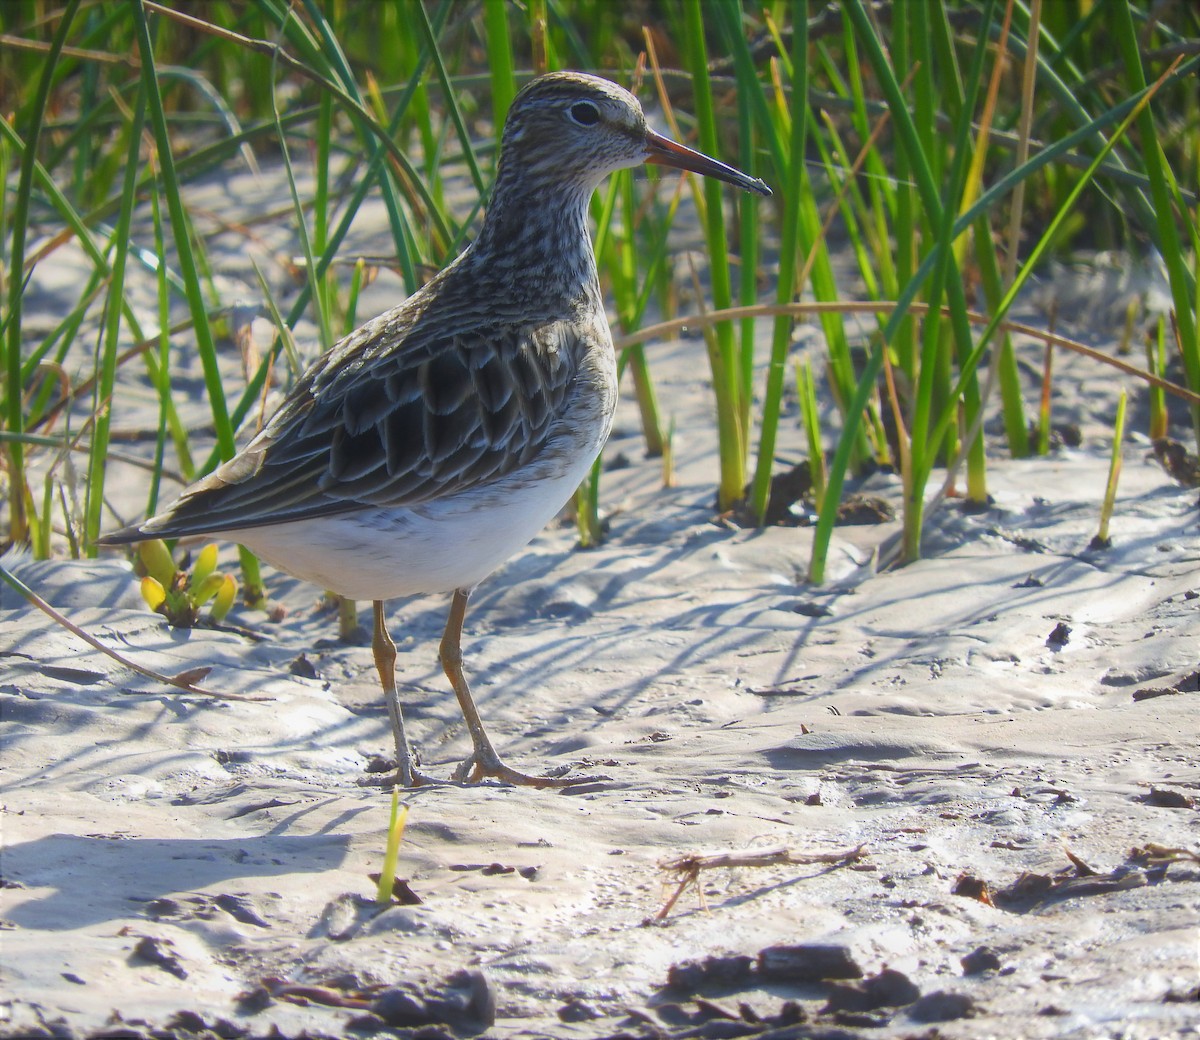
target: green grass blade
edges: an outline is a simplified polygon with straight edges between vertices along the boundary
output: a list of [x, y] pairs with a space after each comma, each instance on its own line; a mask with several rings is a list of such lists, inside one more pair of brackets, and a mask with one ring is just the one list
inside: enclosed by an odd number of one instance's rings
[[[147, 352], [147, 365], [152, 383], [158, 391], [159, 409], [152, 476], [148, 497], [146, 513], [150, 517], [156, 513], [160, 493], [168, 430], [172, 433], [175, 447], [182, 472], [189, 477], [194, 470], [188, 440], [175, 412], [171, 396], [170, 369], [170, 296], [165, 264], [158, 264], [156, 281], [159, 324], [158, 362], [157, 367], [150, 363], [151, 353]], [[155, 190], [150, 193], [156, 251], [160, 257], [165, 255], [165, 243], [159, 191]]]
[[[1178, 345], [1190, 388], [1200, 390], [1200, 331], [1197, 327], [1197, 305], [1196, 282], [1188, 268], [1176, 221], [1164, 160], [1152, 109], [1143, 107], [1137, 117], [1143, 162], [1150, 184], [1158, 249], [1166, 266], [1177, 325]], [[1139, 51], [1139, 39], [1128, 0], [1110, 0], [1109, 6], [1114, 23], [1114, 38], [1125, 66], [1126, 78], [1131, 92], [1142, 92], [1147, 85]], [[1193, 432], [1200, 440], [1200, 406], [1192, 409]]]
[[142, 0], [133, 0], [134, 17], [151, 125], [157, 148], [163, 188], [193, 323], [193, 332], [202, 366], [219, 451], [223, 459], [231, 458], [236, 449], [233, 430], [227, 410], [211, 327], [201, 291], [200, 272], [192, 247], [188, 221], [184, 210], [180, 182], [176, 173], [167, 119], [157, 79], [153, 44], [147, 14]]
[[[804, 161], [808, 124], [806, 116], [808, 102], [807, 3], [797, 0], [792, 6], [791, 103], [790, 110], [789, 162], [786, 168], [786, 184], [782, 186], [783, 208], [777, 302], [788, 303], [795, 293], [801, 251], [802, 207], [811, 190]], [[788, 352], [791, 344], [792, 321], [780, 315], [773, 324], [771, 351], [764, 394], [758, 450], [750, 501], [751, 510], [761, 524], [768, 504]]]
[[113, 241], [111, 276], [107, 301], [101, 355], [99, 359], [93, 413], [94, 421], [87, 482], [83, 544], [95, 555], [94, 543], [100, 532], [113, 396], [122, 312], [121, 303], [123, 296], [133, 213], [136, 202], [136, 190], [141, 140], [147, 105], [147, 86], [144, 81], [138, 94], [132, 119], [127, 131], [128, 143], [122, 201]]
[[486, 187], [470, 135], [450, 81], [450, 77], [438, 46], [434, 28], [422, 4], [417, 4], [413, 7], [431, 61], [443, 92], [443, 100], [450, 118], [456, 130], [473, 183], [481, 196], [486, 194]]
[[393, 789], [392, 794], [390, 818], [385, 849], [385, 853], [376, 892], [376, 902], [382, 905], [391, 905], [393, 901], [393, 891], [401, 843], [409, 808], [407, 805], [399, 806], [399, 790]]
[[1090, 548], [1106, 548], [1110, 546], [1109, 529], [1111, 517], [1114, 509], [1119, 478], [1121, 470], [1127, 397], [1126, 389], [1122, 389], [1117, 404], [1113, 427], [1113, 441], [1110, 461], [1110, 465], [1097, 533], [1091, 544]]
[[[744, 497], [745, 488], [746, 432], [741, 426], [742, 397], [750, 391], [741, 384], [742, 366], [737, 358], [734, 331], [730, 324], [723, 322], [713, 330], [716, 343], [709, 356], [715, 361], [713, 377], [717, 400], [720, 467], [719, 508], [727, 509]], [[713, 97], [709, 74], [701, 0], [684, 0], [684, 21], [687, 31], [685, 56], [692, 83], [700, 150], [715, 157], [719, 151]], [[732, 305], [732, 286], [729, 267], [722, 185], [712, 178], [705, 178], [702, 187], [704, 202], [703, 222], [710, 266], [710, 288], [714, 309], [725, 309]]]
[[26, 486], [24, 446], [20, 438], [24, 428], [23, 398], [21, 377], [22, 341], [22, 300], [25, 287], [25, 240], [30, 217], [30, 205], [38, 145], [48, 107], [49, 94], [57, 65], [80, 0], [69, 0], [55, 31], [30, 108], [31, 126], [26, 135], [12, 215], [12, 232], [9, 256], [8, 312], [5, 318], [5, 392], [7, 405], [5, 417], [7, 430], [16, 436], [8, 444], [10, 496], [9, 538], [19, 544], [27, 539], [29, 519], [26, 508]]
[[484, 18], [491, 83], [493, 122], [494, 128], [502, 127], [516, 89], [512, 48], [512, 31], [508, 22], [509, 0], [484, 0]]

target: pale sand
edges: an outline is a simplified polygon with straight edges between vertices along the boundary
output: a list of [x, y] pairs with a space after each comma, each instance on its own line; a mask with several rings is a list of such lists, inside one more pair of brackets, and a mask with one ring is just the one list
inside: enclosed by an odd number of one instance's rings
[[[672, 965], [801, 944], [842, 944], [868, 977], [895, 968], [923, 994], [962, 994], [972, 1013], [936, 1023], [941, 1038], [1200, 1036], [1200, 864], [1181, 862], [1157, 872], [1128, 858], [1146, 843], [1200, 850], [1197, 810], [1152, 804], [1151, 788], [1199, 796], [1200, 701], [1194, 691], [1135, 701], [1135, 690], [1172, 685], [1198, 668], [1197, 495], [1167, 478], [1136, 434], [1127, 445], [1110, 551], [1091, 552], [1107, 465], [1106, 428], [1118, 379], [1088, 362], [1060, 360], [1058, 413], [1084, 421], [1084, 446], [1039, 462], [992, 462], [993, 510], [971, 517], [952, 502], [931, 521], [926, 560], [874, 576], [871, 553], [898, 525], [839, 530], [825, 588], [805, 587], [810, 531], [735, 531], [711, 522], [715, 455], [700, 342], [652, 346], [661, 399], [678, 420], [679, 487], [660, 492], [657, 462], [642, 460], [629, 388], [609, 455], [632, 463], [605, 476], [604, 504], [615, 511], [604, 547], [575, 553], [571, 528], [550, 529], [479, 590], [467, 623], [467, 666], [492, 737], [514, 765], [535, 769], [571, 765], [607, 773], [613, 781], [563, 793], [492, 787], [414, 791], [399, 869], [423, 903], [377, 913], [363, 903], [383, 854], [389, 795], [359, 784], [370, 757], [390, 751], [390, 734], [368, 647], [340, 645], [313, 589], [271, 574], [271, 594], [290, 609], [280, 625], [246, 612], [232, 618], [255, 632], [172, 630], [141, 606], [129, 568], [119, 560], [15, 566], [40, 593], [108, 644], [163, 672], [212, 665], [205, 687], [271, 699], [236, 704], [180, 694], [132, 674], [3, 592], [0, 601], [0, 708], [3, 712], [2, 1036], [25, 1035], [37, 1025], [82, 1037], [120, 1020], [177, 1032], [225, 1020], [251, 1036], [344, 1035], [365, 1009], [277, 998], [238, 1002], [269, 978], [326, 987], [307, 996], [375, 999], [382, 986], [460, 1005], [459, 1030], [498, 1036], [599, 1037], [701, 1029], [700, 1036], [756, 1035], [738, 1004], [745, 1004], [785, 1036], [928, 1036], [930, 1015], [956, 1013], [953, 999], [824, 1015], [828, 983], [775, 979], [728, 959], [669, 990]], [[447, 601], [434, 597], [392, 605], [411, 728], [431, 771], [445, 775], [469, 746], [434, 655]], [[679, 855], [785, 847], [801, 855], [865, 846], [855, 865], [717, 868], [703, 876], [706, 909], [688, 889], [661, 924], [651, 922], [674, 886], [659, 862]], [[995, 894], [1023, 874], [1070, 871], [1067, 849], [1101, 874], [1120, 871], [1116, 888], [1001, 910], [952, 891], [963, 874], [983, 879]], [[960, 959], [987, 946], [999, 968], [967, 975]], [[783, 1001], [799, 1000], [809, 1023], [787, 1027]], [[896, 499], [896, 478], [877, 475], [866, 489]], [[800, 435], [789, 417], [782, 454], [798, 458]], [[474, 983], [446, 989], [464, 968], [483, 973]], [[303, 652], [318, 678], [289, 673]], [[1048, 640], [1060, 621], [1071, 628], [1065, 645]]]

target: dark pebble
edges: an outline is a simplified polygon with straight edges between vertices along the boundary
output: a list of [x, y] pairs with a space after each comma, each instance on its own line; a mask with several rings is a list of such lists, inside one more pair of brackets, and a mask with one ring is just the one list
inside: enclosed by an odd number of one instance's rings
[[991, 970], [999, 970], [1003, 964], [997, 954], [989, 948], [981, 946], [965, 956], [960, 960], [965, 975], [976, 975]]
[[966, 994], [946, 991], [937, 991], [920, 998], [908, 1010], [908, 1016], [914, 1021], [924, 1023], [951, 1021], [972, 1016], [977, 1012], [977, 1005], [973, 998]]
[[428, 1024], [433, 1021], [429, 1011], [422, 999], [407, 990], [399, 988], [390, 988], [380, 993], [371, 1009], [389, 1026], [408, 1027]]
[[761, 976], [770, 980], [809, 983], [830, 979], [855, 979], [863, 977], [864, 972], [847, 946], [839, 944], [802, 944], [766, 947], [758, 953], [758, 969]]
[[751, 957], [743, 955], [711, 956], [701, 961], [689, 961], [671, 966], [668, 972], [668, 986], [677, 992], [690, 993], [700, 992], [712, 988], [744, 987], [749, 981], [752, 973], [754, 961]]
[[1051, 632], [1047, 638], [1046, 643], [1050, 648], [1060, 648], [1066, 645], [1069, 641], [1072, 630], [1070, 626], [1063, 622], [1059, 622]]
[[588, 1003], [578, 998], [574, 998], [558, 1009], [557, 1016], [563, 1023], [575, 1023], [594, 1020], [604, 1017], [603, 1013]]
[[733, 1040], [740, 1037], [762, 1033], [761, 1026], [745, 1022], [725, 1019], [712, 1019], [689, 1031], [689, 1036], [697, 1037], [701, 1040]]

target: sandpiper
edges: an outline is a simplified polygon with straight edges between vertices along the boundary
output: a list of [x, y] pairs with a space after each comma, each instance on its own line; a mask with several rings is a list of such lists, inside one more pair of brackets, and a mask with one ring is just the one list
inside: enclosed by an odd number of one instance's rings
[[710, 176], [764, 196], [771, 191], [760, 181], [653, 131], [632, 93], [602, 78], [564, 71], [535, 78], [516, 95], [505, 123], [494, 191], [479, 236], [456, 260], [407, 300], [350, 334], [310, 366], [260, 433], [233, 458], [190, 487], [164, 513], [100, 539], [109, 545], [159, 537], [221, 534], [294, 576], [374, 606], [373, 656], [389, 709], [402, 785], [433, 782], [419, 766], [407, 736], [395, 679], [396, 651], [385, 623], [384, 600], [416, 594], [453, 593], [439, 655], [470, 732], [474, 750], [452, 775], [458, 783], [484, 779], [544, 787], [579, 782], [579, 778], [528, 775], [505, 765], [486, 734], [464, 675], [460, 641], [470, 593], [485, 577], [531, 540], [570, 498], [609, 437], [617, 396], [617, 369], [588, 227], [589, 197], [608, 173], [649, 162]]

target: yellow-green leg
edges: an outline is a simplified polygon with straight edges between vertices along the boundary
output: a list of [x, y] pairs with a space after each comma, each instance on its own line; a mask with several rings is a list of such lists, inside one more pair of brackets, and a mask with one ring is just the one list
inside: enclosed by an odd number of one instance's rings
[[607, 779], [602, 776], [530, 776], [506, 765], [495, 750], [484, 728], [462, 668], [461, 635], [471, 589], [459, 589], [454, 592], [447, 622], [440, 645], [439, 654], [440, 663], [454, 691], [472, 740], [473, 750], [469, 757], [457, 767], [453, 775], [453, 781], [475, 783], [487, 776], [512, 784], [544, 788], [561, 787]]
[[404, 788], [437, 781], [418, 770], [416, 759], [406, 733], [403, 715], [395, 680], [396, 647], [387, 630], [383, 601], [374, 601], [374, 626], [372, 647], [375, 663], [386, 700], [395, 742], [397, 762], [397, 782]]

